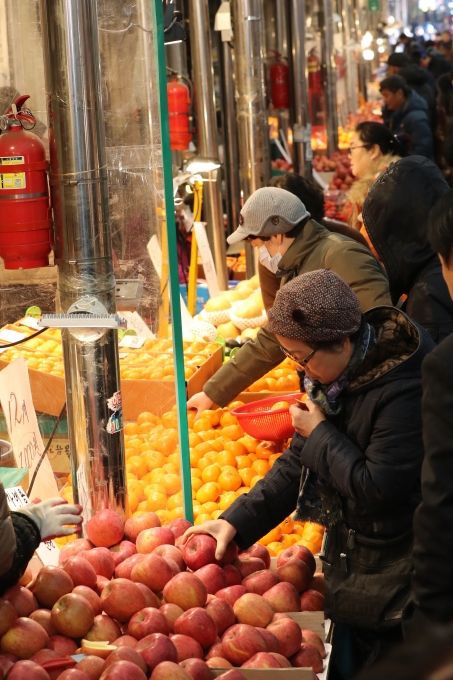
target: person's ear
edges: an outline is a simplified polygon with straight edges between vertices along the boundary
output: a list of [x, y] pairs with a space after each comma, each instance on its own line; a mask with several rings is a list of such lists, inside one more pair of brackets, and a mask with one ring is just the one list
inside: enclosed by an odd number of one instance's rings
[[375, 159], [379, 158], [380, 153], [380, 149], [379, 145], [375, 144], [374, 144], [371, 150], [371, 156], [372, 160], [377, 160]]

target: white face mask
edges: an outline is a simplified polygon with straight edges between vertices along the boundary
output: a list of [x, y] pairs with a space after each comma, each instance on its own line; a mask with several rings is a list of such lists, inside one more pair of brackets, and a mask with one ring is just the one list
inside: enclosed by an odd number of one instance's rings
[[261, 264], [274, 274], [278, 271], [279, 262], [283, 258], [279, 250], [272, 258], [270, 255], [265, 245], [262, 245], [259, 249], [259, 260]]

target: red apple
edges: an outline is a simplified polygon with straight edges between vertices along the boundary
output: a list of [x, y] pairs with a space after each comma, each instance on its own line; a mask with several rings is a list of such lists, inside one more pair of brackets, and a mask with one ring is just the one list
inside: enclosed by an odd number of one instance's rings
[[315, 632], [307, 629], [302, 629], [302, 642], [307, 643], [313, 646], [317, 649], [320, 654], [322, 658], [326, 658], [327, 654], [326, 654], [324, 642], [322, 640]]
[[260, 558], [255, 557], [247, 555], [243, 555], [238, 557], [234, 562], [234, 566], [239, 570], [243, 579], [255, 572], [260, 571], [265, 569], [265, 565], [264, 561]]
[[90, 588], [86, 586], [77, 586], [71, 591], [75, 594], [81, 595], [87, 599], [93, 609], [95, 616], [102, 613], [102, 607], [101, 603], [100, 598], [95, 591]]
[[180, 607], [174, 604], [170, 603], [166, 603], [160, 607], [160, 611], [163, 613], [167, 620], [169, 627], [171, 633], [174, 633], [174, 624], [177, 619], [184, 613], [184, 610]]
[[167, 544], [170, 545], [174, 545], [174, 534], [170, 529], [162, 527], [156, 527], [143, 530], [138, 536], [136, 540], [136, 548], [138, 553], [147, 554], [152, 553], [154, 549], [161, 545]]
[[164, 661], [157, 666], [153, 671], [151, 677], [152, 680], [192, 680], [192, 677], [189, 672], [179, 665], [170, 661]]
[[306, 590], [301, 596], [300, 601], [301, 611], [324, 611], [324, 596], [317, 591], [313, 590]]
[[275, 611], [272, 605], [262, 596], [252, 593], [246, 593], [236, 601], [233, 607], [234, 613], [239, 623], [251, 625], [252, 626], [265, 628], [271, 621], [274, 615]]
[[207, 596], [207, 592], [205, 587], [201, 580], [194, 574], [182, 572], [172, 578], [166, 585], [163, 591], [163, 596], [166, 603], [171, 603], [176, 604], [186, 611], [194, 607], [203, 607], [206, 602]]
[[195, 607], [186, 611], [175, 621], [174, 628], [176, 634], [188, 635], [199, 642], [202, 648], [206, 648], [212, 645], [217, 637], [217, 628], [211, 616], [201, 607]]
[[263, 597], [272, 604], [276, 612], [297, 612], [301, 611], [300, 606], [300, 597], [298, 592], [292, 584], [285, 582], [280, 582], [264, 593]]
[[291, 558], [296, 558], [301, 560], [305, 562], [309, 568], [311, 575], [313, 576], [316, 570], [316, 562], [314, 557], [310, 550], [304, 546], [300, 545], [294, 545], [282, 551], [278, 556], [277, 561], [277, 567], [281, 566]]
[[268, 632], [272, 633], [278, 640], [280, 645], [280, 649], [279, 651], [284, 657], [288, 658], [297, 652], [300, 647], [302, 640], [302, 635], [300, 627], [295, 621], [289, 617], [284, 619], [280, 619], [269, 624], [267, 628]]
[[135, 544], [128, 540], [124, 540], [108, 549], [112, 555], [115, 564], [115, 568], [121, 563], [129, 557], [136, 554], [136, 549]]
[[217, 548], [217, 543], [214, 538], [206, 534], [196, 534], [191, 536], [183, 548], [183, 556], [186, 564], [193, 572], [203, 567], [208, 564], [219, 564], [215, 557], [215, 553]]
[[212, 668], [219, 668], [232, 667], [232, 664], [226, 659], [222, 657], [210, 657], [206, 662], [209, 667]]
[[302, 643], [298, 652], [289, 659], [293, 667], [303, 668], [307, 667], [311, 667], [315, 673], [319, 673], [323, 671], [323, 661], [317, 649], [313, 646], [307, 643]]
[[228, 564], [222, 567], [227, 579], [227, 587], [235, 585], [241, 585], [242, 581], [242, 577], [239, 571], [232, 564]]
[[65, 670], [57, 676], [61, 680], [89, 680], [89, 676], [85, 673], [79, 669], [74, 668], [70, 668]]
[[137, 640], [133, 637], [126, 634], [121, 636], [114, 641], [112, 642], [112, 646], [119, 648], [124, 646], [125, 647], [129, 647], [134, 649], [137, 645]]
[[18, 585], [16, 585], [6, 590], [2, 597], [13, 605], [19, 617], [29, 617], [32, 612], [38, 609], [38, 603], [34, 595], [29, 589]]
[[11, 627], [2, 637], [0, 641], [0, 648], [3, 653], [15, 655], [19, 659], [28, 659], [41, 649], [45, 647], [48, 640], [48, 636], [44, 628], [34, 621], [26, 617], [22, 617], [14, 621]]
[[86, 524], [86, 533], [88, 538], [95, 547], [104, 547], [108, 548], [118, 543], [122, 540], [124, 533], [124, 524], [121, 518], [115, 511], [108, 509], [104, 509], [97, 512]]
[[132, 581], [143, 583], [153, 591], [157, 593], [162, 591], [166, 585], [174, 576], [172, 569], [165, 559], [155, 554], [147, 554], [138, 564], [133, 567], [131, 574]]
[[261, 633], [252, 626], [245, 624], [236, 624], [226, 631], [222, 638], [222, 646], [225, 656], [232, 664], [241, 665], [247, 661], [253, 656], [259, 652], [267, 652], [268, 648], [267, 644]]
[[71, 593], [69, 593], [60, 598], [54, 605], [52, 609], [51, 622], [61, 635], [73, 638], [82, 638], [87, 633], [94, 621], [94, 612], [89, 602], [83, 596]]
[[243, 579], [242, 584], [249, 592], [259, 594], [257, 595], [262, 595], [273, 586], [280, 582], [280, 577], [274, 572], [267, 569], [255, 572]]
[[172, 571], [172, 577], [181, 571], [177, 563], [172, 559], [168, 557], [167, 556], [166, 561], [167, 563], [170, 567]]
[[266, 641], [268, 646], [269, 652], [273, 652], [280, 653], [280, 643], [277, 637], [270, 631], [264, 628], [258, 627], [257, 628], [262, 635]]
[[183, 535], [187, 529], [193, 525], [189, 521], [183, 518], [178, 518], [171, 521], [167, 524], [167, 528], [171, 529], [174, 535], [175, 539]]
[[214, 594], [221, 589], [227, 587], [227, 578], [222, 568], [216, 564], [208, 564], [197, 570], [195, 574], [204, 584], [208, 594]]
[[35, 653], [30, 659], [32, 661], [41, 665], [46, 662], [52, 659], [58, 659], [63, 657], [55, 651], [51, 649], [44, 648]]
[[290, 583], [294, 586], [299, 593], [300, 593], [307, 589], [312, 577], [309, 568], [305, 562], [297, 558], [291, 558], [281, 566], [276, 568], [276, 572], [282, 581]]
[[38, 609], [31, 613], [29, 618], [38, 623], [44, 628], [49, 636], [56, 635], [58, 632], [51, 622], [51, 611], [46, 609]]
[[100, 675], [101, 675], [104, 662], [102, 658], [92, 655], [86, 656], [78, 662], [75, 668], [83, 672], [92, 680], [99, 680]]
[[122, 622], [127, 622], [137, 612], [144, 608], [146, 603], [144, 595], [135, 583], [123, 578], [117, 578], [109, 583], [104, 589], [101, 594], [101, 601], [104, 612], [109, 616]]
[[86, 538], [79, 538], [71, 541], [67, 544], [60, 550], [59, 559], [59, 564], [63, 565], [66, 560], [71, 557], [75, 556], [81, 552], [89, 550], [94, 547], [92, 543]]
[[110, 580], [112, 577], [116, 566], [114, 558], [110, 550], [104, 547], [98, 547], [88, 551], [82, 551], [79, 556], [87, 560], [93, 567], [97, 575], [103, 576]]
[[186, 670], [191, 676], [195, 680], [212, 680], [212, 675], [208, 665], [203, 661], [199, 659], [195, 658], [189, 658], [179, 663], [181, 664], [179, 665]]
[[72, 639], [66, 636], [62, 635], [52, 635], [48, 640], [46, 646], [47, 649], [52, 651], [62, 657], [67, 656], [71, 656], [76, 653], [78, 646]]
[[18, 585], [26, 587], [33, 579], [33, 574], [30, 566], [28, 564], [23, 574], [20, 578], [18, 582]]
[[119, 660], [107, 667], [100, 676], [100, 680], [146, 680], [147, 676], [136, 664], [126, 660]]
[[6, 677], [10, 669], [18, 660], [17, 656], [10, 654], [0, 654], [0, 673], [3, 673], [3, 677], [7, 678]]
[[117, 623], [110, 617], [104, 614], [95, 616], [93, 624], [85, 636], [85, 639], [91, 641], [107, 641], [111, 643], [121, 635], [121, 630]]
[[322, 594], [324, 597], [325, 593], [325, 587], [324, 574], [322, 573], [315, 573], [309, 585], [309, 589], [311, 590], [315, 590]]
[[169, 637], [177, 649], [178, 657], [178, 664], [189, 658], [194, 658], [203, 659], [203, 650], [198, 641], [193, 638], [183, 634], [174, 634]]
[[30, 590], [35, 596], [41, 606], [46, 608], [51, 609], [57, 600], [64, 595], [71, 592], [74, 587], [72, 580], [68, 573], [64, 569], [54, 566], [43, 566], [40, 570], [33, 582], [29, 587]]
[[270, 653], [279, 663], [281, 668], [291, 668], [291, 664], [288, 659], [281, 654], [280, 653], [270, 652]]
[[146, 664], [141, 654], [134, 649], [130, 647], [124, 646], [126, 647], [121, 647], [110, 653], [104, 663], [103, 671], [111, 665], [116, 662], [121, 660], [125, 660], [135, 664], [146, 674], [147, 670]]
[[5, 634], [16, 620], [18, 616], [17, 612], [12, 603], [8, 599], [0, 598], [0, 637]]
[[215, 593], [216, 597], [224, 599], [229, 602], [231, 606], [234, 606], [235, 602], [242, 596], [248, 592], [246, 587], [240, 585], [235, 586], [230, 586], [226, 588], [221, 589]]
[[253, 557], [257, 557], [263, 560], [266, 569], [269, 569], [271, 561], [270, 558], [271, 557], [269, 552], [265, 546], [258, 543], [255, 543], [249, 548], [241, 553], [239, 556], [248, 555]]
[[292, 618], [288, 614], [281, 612], [276, 612], [276, 613], [273, 618], [272, 623], [276, 622], [277, 620], [286, 619], [290, 619]]
[[140, 554], [135, 554], [127, 558], [116, 567], [114, 574], [115, 578], [123, 578], [130, 579], [133, 567], [140, 563], [144, 559], [144, 555]]
[[49, 675], [40, 665], [28, 660], [17, 661], [8, 674], [8, 678], [12, 678], [12, 680], [49, 680]]
[[145, 597], [146, 603], [145, 607], [149, 607], [160, 608], [160, 601], [158, 597], [149, 587], [144, 584], [137, 582], [136, 584]]
[[205, 655], [205, 660], [207, 661], [212, 658], [217, 658], [222, 657], [223, 653], [223, 649], [222, 644], [221, 642], [214, 644], [210, 647]]
[[168, 636], [170, 633], [170, 628], [167, 620], [164, 614], [155, 608], [149, 607], [145, 607], [130, 618], [128, 625], [128, 634], [139, 640], [153, 633], [161, 633]]
[[137, 517], [132, 517], [127, 520], [124, 528], [125, 538], [129, 541], [135, 544], [138, 536], [143, 530], [150, 528], [159, 527], [161, 526], [161, 522], [158, 516], [154, 512], [149, 512]]
[[244, 668], [281, 668], [280, 663], [272, 655], [267, 652], [259, 652], [253, 656], [246, 662], [241, 666]]
[[177, 651], [175, 646], [168, 637], [160, 633], [156, 633], [147, 636], [138, 642], [136, 649], [142, 656], [147, 665], [148, 673], [152, 672], [157, 665], [163, 661], [171, 661], [177, 664]]
[[233, 563], [238, 556], [239, 549], [237, 545], [234, 541], [230, 541], [227, 546], [224, 554], [219, 563], [222, 567]]
[[95, 593], [100, 597], [101, 594], [103, 590], [110, 582], [110, 580], [105, 578], [104, 576], [99, 576], [99, 574], [96, 578], [96, 585], [94, 589]]
[[71, 578], [73, 583], [73, 587], [80, 585], [83, 585], [93, 589], [96, 585], [97, 581], [97, 576], [95, 571], [91, 564], [85, 559], [79, 555], [67, 559], [62, 567]]
[[235, 624], [235, 615], [232, 607], [228, 601], [222, 598], [215, 598], [205, 605], [205, 609], [214, 621], [219, 635], [222, 635], [226, 629]]
[[170, 559], [174, 561], [178, 566], [180, 571], [185, 571], [186, 567], [182, 553], [180, 549], [173, 545], [167, 544], [157, 546], [152, 553], [166, 559]]

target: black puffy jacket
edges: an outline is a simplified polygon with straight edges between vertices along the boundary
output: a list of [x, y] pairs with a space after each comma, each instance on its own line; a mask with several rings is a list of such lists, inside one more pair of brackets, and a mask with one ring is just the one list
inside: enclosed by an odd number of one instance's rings
[[404, 78], [409, 87], [425, 100], [428, 108], [428, 117], [432, 130], [435, 130], [437, 122], [437, 116], [436, 97], [429, 83], [429, 78], [428, 71], [415, 64], [410, 64], [401, 69], [399, 75]]
[[441, 195], [448, 191], [448, 186], [439, 168], [432, 162], [421, 156], [413, 156], [396, 161], [373, 184], [362, 207], [362, 216], [367, 233], [385, 268], [388, 276], [393, 304], [397, 304], [402, 295], [406, 295], [407, 299], [403, 307], [405, 312], [427, 330], [435, 342], [439, 342], [453, 331], [453, 304], [443, 277], [440, 262], [427, 240], [427, 226], [430, 209]]
[[391, 132], [399, 138], [406, 149], [408, 155], [422, 155], [431, 159], [433, 158], [433, 137], [429, 117], [428, 106], [425, 100], [412, 89], [404, 104], [397, 111], [389, 111], [385, 105], [382, 111], [385, 125], [389, 128]]

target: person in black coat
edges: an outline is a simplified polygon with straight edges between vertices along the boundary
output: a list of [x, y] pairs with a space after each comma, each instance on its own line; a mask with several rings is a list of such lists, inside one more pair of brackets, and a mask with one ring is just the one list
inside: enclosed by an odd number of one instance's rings
[[453, 331], [453, 304], [443, 278], [439, 259], [428, 242], [428, 219], [431, 208], [448, 190], [448, 186], [439, 168], [432, 162], [420, 156], [412, 156], [393, 163], [373, 184], [362, 208], [363, 223], [369, 238], [388, 275], [393, 305], [404, 301], [403, 308], [406, 313], [428, 331], [435, 342], [439, 342]]
[[428, 335], [402, 312], [390, 306], [377, 307], [361, 316], [358, 298], [339, 276], [328, 270], [320, 270], [300, 275], [281, 288], [269, 313], [269, 326], [280, 342], [283, 353], [295, 361], [301, 374], [301, 389], [307, 393], [306, 411], [292, 405], [290, 410], [296, 431], [289, 447], [275, 462], [271, 470], [248, 494], [241, 495], [219, 518], [188, 530], [183, 540], [195, 533], [209, 533], [217, 539], [216, 557], [220, 560], [229, 541], [234, 539], [241, 549], [246, 549], [291, 514], [297, 506], [296, 519], [324, 524], [328, 530], [322, 559], [326, 590], [325, 611], [344, 640], [337, 648], [342, 653], [349, 644], [350, 654], [347, 659], [334, 659], [340, 677], [349, 678], [360, 668], [374, 660], [390, 645], [401, 638], [401, 611], [410, 593], [412, 530], [413, 513], [420, 500], [419, 478], [423, 454], [421, 434], [421, 362], [434, 345]]
[[433, 133], [437, 124], [436, 92], [432, 88], [427, 70], [412, 62], [410, 57], [404, 53], [394, 53], [389, 56], [387, 63], [388, 69], [388, 75], [398, 75], [402, 77], [410, 88], [425, 100], [428, 108], [428, 117]]
[[[445, 624], [453, 621], [453, 393], [453, 333], [427, 356], [422, 365], [423, 397], [422, 405], [425, 454], [422, 471], [422, 501], [415, 514], [414, 527], [414, 601], [405, 614], [407, 632], [413, 632], [429, 624]], [[443, 196], [432, 210], [429, 225], [429, 237], [434, 250], [438, 252], [441, 259], [444, 274], [450, 294], [453, 298], [453, 189]]]

